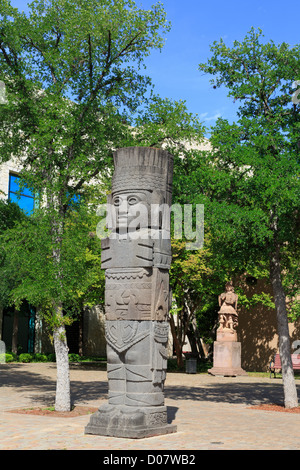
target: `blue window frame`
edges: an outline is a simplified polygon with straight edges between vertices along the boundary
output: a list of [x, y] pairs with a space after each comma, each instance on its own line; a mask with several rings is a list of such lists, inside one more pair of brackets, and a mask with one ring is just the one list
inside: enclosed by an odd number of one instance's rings
[[18, 204], [21, 209], [27, 214], [31, 214], [35, 206], [35, 196], [33, 192], [24, 186], [20, 192], [20, 182], [21, 178], [17, 175], [13, 174], [9, 174], [9, 192], [8, 196], [9, 200]]

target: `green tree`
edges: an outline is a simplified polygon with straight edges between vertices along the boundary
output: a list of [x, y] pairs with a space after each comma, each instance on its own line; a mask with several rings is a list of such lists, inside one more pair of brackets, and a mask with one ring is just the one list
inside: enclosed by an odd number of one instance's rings
[[[91, 197], [87, 198], [79, 204], [71, 205], [66, 215], [64, 236], [61, 249], [61, 268], [64, 275], [62, 279], [58, 279], [53, 272], [53, 242], [51, 232], [51, 220], [44, 209], [35, 212], [30, 218], [26, 218], [5, 231], [0, 238], [1, 250], [6, 261], [5, 269], [13, 274], [15, 282], [10, 288], [8, 299], [10, 304], [15, 304], [19, 307], [24, 299], [36, 306], [45, 320], [51, 333], [55, 328], [56, 323], [61, 321], [65, 324], [69, 324], [81, 314], [84, 306], [94, 305], [98, 303], [103, 303], [104, 285], [104, 276], [101, 270], [101, 242], [95, 235], [94, 231], [99, 218], [96, 214], [96, 207], [99, 203], [99, 192], [97, 191], [97, 201], [93, 201]], [[53, 316], [52, 307], [53, 301], [56, 297], [60, 298], [64, 309], [63, 319], [58, 319]], [[87, 193], [91, 196], [92, 188], [88, 188]], [[6, 272], [2, 270], [1, 274]]]
[[132, 136], [134, 145], [154, 147], [162, 147], [170, 151], [170, 152], [178, 162], [187, 152], [187, 146], [194, 146], [201, 145], [204, 139], [205, 127], [199, 120], [198, 116], [193, 114], [188, 111], [185, 101], [176, 101], [169, 98], [162, 98], [156, 95], [152, 95], [151, 99], [139, 114], [134, 121], [135, 127]]
[[12, 228], [15, 224], [17, 222], [26, 218], [23, 212], [16, 203], [4, 199], [0, 199], [0, 233], [2, 233], [6, 230]]
[[[10, 303], [10, 298], [11, 290], [15, 287], [17, 282], [16, 273], [11, 267], [7, 261], [4, 250], [0, 250], [0, 273], [1, 271], [0, 280], [0, 314]], [[9, 201], [0, 199], [0, 236], [7, 230], [11, 229], [21, 221], [26, 219], [26, 217], [22, 210], [19, 208], [17, 204]], [[14, 308], [14, 314], [12, 348], [13, 352], [17, 352], [18, 315], [19, 315], [18, 309]]]
[[22, 177], [28, 186], [41, 194], [41, 200], [47, 211], [47, 220], [51, 228], [51, 243], [52, 279], [56, 289], [49, 308], [53, 317], [53, 333], [57, 364], [57, 387], [55, 409], [60, 410], [70, 410], [70, 393], [68, 355], [63, 312], [64, 308], [60, 294], [63, 290], [63, 246], [68, 206], [75, 194], [84, 193], [84, 184], [100, 174], [104, 177], [110, 166], [112, 148], [126, 145], [130, 115], [142, 103], [150, 82], [149, 78], [140, 73], [144, 58], [154, 49], [160, 49], [163, 45], [163, 36], [169, 28], [162, 5], [158, 3], [148, 10], [142, 10], [131, 0], [54, 0], [47, 2], [36, 0], [29, 5], [30, 13], [26, 15], [13, 8], [8, 0], [0, 0], [0, 78], [6, 85], [6, 102], [0, 106], [1, 127], [0, 132], [2, 161], [10, 159], [11, 155], [20, 156], [23, 168]]
[[172, 239], [172, 263], [170, 273], [170, 282], [174, 303], [173, 307], [174, 311], [177, 315], [177, 324], [175, 330], [175, 323], [171, 315], [170, 321], [173, 338], [176, 336], [174, 343], [178, 366], [182, 368], [183, 362], [182, 352], [183, 354], [187, 337], [190, 342], [192, 353], [202, 359], [206, 359], [208, 354], [207, 346], [211, 340], [211, 332], [215, 323], [215, 317], [217, 298], [220, 288], [225, 282], [227, 273], [220, 269], [216, 262], [217, 258], [212, 250], [210, 237], [208, 233], [205, 237], [203, 248], [195, 250], [186, 250], [187, 240]]
[[233, 264], [243, 266], [263, 262], [268, 263], [269, 278], [273, 288], [273, 294], [278, 323], [279, 349], [282, 365], [285, 407], [295, 407], [298, 403], [291, 358], [291, 350], [286, 303], [286, 294], [283, 284], [283, 273], [289, 265], [284, 264], [287, 246], [290, 254], [295, 257], [298, 243], [300, 182], [299, 177], [299, 132], [300, 120], [299, 105], [293, 103], [291, 98], [293, 82], [300, 76], [300, 46], [289, 47], [286, 43], [277, 46], [271, 41], [265, 44], [262, 40], [262, 32], [252, 29], [242, 42], [235, 41], [232, 47], [227, 47], [222, 39], [211, 46], [212, 55], [206, 64], [200, 64], [200, 70], [216, 77], [211, 80], [214, 87], [227, 86], [228, 96], [240, 103], [237, 122], [230, 124], [224, 119], [219, 119], [211, 134], [212, 151], [207, 155], [206, 172], [202, 172], [202, 183], [205, 188], [207, 212], [210, 216], [210, 226], [213, 236], [220, 247], [226, 247], [227, 255]]

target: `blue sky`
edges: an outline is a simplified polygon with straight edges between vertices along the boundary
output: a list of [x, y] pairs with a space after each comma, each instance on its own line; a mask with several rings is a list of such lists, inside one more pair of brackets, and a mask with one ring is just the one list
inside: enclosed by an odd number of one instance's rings
[[[228, 97], [225, 89], [214, 90], [209, 82], [211, 77], [202, 75], [198, 69], [198, 63], [206, 62], [210, 55], [210, 45], [222, 37], [227, 45], [232, 45], [234, 40], [242, 40], [252, 27], [261, 28], [265, 37], [265, 41], [273, 40], [276, 44], [286, 42], [291, 45], [300, 43], [300, 22], [299, 18], [300, 6], [299, 1], [291, 0], [286, 3], [281, 0], [229, 0], [225, 2], [220, 0], [162, 0], [168, 18], [171, 22], [172, 28], [166, 37], [166, 43], [162, 52], [153, 52], [146, 62], [147, 66], [147, 73], [152, 79], [155, 86], [155, 90], [161, 97], [185, 101], [189, 111], [198, 115], [206, 125], [213, 125], [217, 117], [221, 116], [231, 121], [235, 119], [236, 107]], [[137, 5], [147, 9], [157, 1], [154, 0], [136, 0]], [[21, 0], [11, 0], [12, 5], [26, 11], [27, 1]]]
[[[210, 47], [213, 42], [222, 38], [227, 45], [231, 46], [234, 40], [242, 41], [252, 27], [261, 28], [265, 37], [265, 41], [273, 40], [277, 45], [285, 41], [292, 46], [300, 42], [300, 5], [298, 1], [292, 0], [286, 3], [281, 0], [229, 0], [225, 1], [215, 0], [162, 0], [163, 5], [172, 24], [172, 28], [167, 37], [166, 45], [161, 53], [154, 52], [147, 62], [149, 74], [152, 78], [158, 93], [163, 97], [185, 100], [189, 111], [198, 114], [201, 120], [205, 121], [206, 125], [214, 125], [216, 117], [221, 116], [231, 121], [235, 119], [237, 108], [228, 97], [225, 89], [213, 89], [210, 83], [211, 77], [202, 74], [198, 69], [198, 64], [207, 61], [211, 54]], [[146, 8], [152, 4], [152, 0], [140, 0], [139, 4]]]

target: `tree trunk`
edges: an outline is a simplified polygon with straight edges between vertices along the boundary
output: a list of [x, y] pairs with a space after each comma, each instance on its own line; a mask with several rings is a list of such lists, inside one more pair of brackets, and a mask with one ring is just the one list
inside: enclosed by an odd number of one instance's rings
[[2, 340], [2, 336], [3, 324], [3, 306], [0, 302], [0, 341]]
[[190, 342], [192, 350], [192, 353], [195, 353], [201, 360], [201, 358], [206, 359], [208, 355], [208, 353], [206, 349], [202, 339], [199, 334], [195, 317], [193, 317], [190, 323], [190, 327], [188, 332], [187, 333], [188, 338]]
[[80, 314], [79, 321], [79, 342], [78, 346], [79, 350], [78, 349], [79, 356], [83, 357], [83, 319], [84, 311], [83, 308]]
[[298, 402], [297, 393], [291, 357], [291, 349], [286, 306], [286, 298], [282, 283], [281, 276], [280, 255], [279, 246], [277, 245], [271, 256], [270, 263], [270, 278], [272, 286], [277, 319], [279, 342], [279, 352], [281, 361], [284, 392], [284, 403], [286, 408], [298, 407]]
[[177, 365], [179, 368], [183, 367], [182, 347], [181, 346], [176, 334], [176, 330], [174, 320], [174, 318], [172, 314], [170, 314], [170, 323], [171, 331], [173, 339], [175, 351], [177, 359]]
[[[53, 339], [54, 337], [54, 347], [56, 356], [57, 376], [55, 406], [55, 411], [71, 411], [70, 383], [69, 364], [68, 352], [69, 350], [67, 345], [65, 325], [61, 325], [54, 328]], [[62, 317], [62, 307], [59, 305], [56, 309], [56, 313], [57, 317]]]
[[19, 312], [17, 308], [15, 306], [14, 309], [13, 327], [12, 336], [12, 352], [15, 354], [17, 354], [18, 350], [18, 328]]
[[[71, 411], [70, 383], [69, 364], [69, 359], [68, 355], [69, 349], [67, 345], [66, 329], [63, 320], [63, 308], [62, 301], [58, 299], [54, 301], [54, 311], [55, 325], [53, 331], [54, 347], [56, 356], [57, 376], [55, 406], [55, 411]], [[51, 230], [52, 234], [53, 248], [52, 247], [53, 261], [56, 272], [55, 276], [60, 285], [60, 291], [62, 288], [62, 283], [63, 275], [61, 263], [61, 253], [64, 230], [64, 219], [65, 215], [63, 207], [61, 193], [56, 202], [57, 203], [56, 212], [55, 211], [55, 201], [53, 207], [55, 216], [53, 217]], [[52, 196], [47, 203], [53, 203]]]

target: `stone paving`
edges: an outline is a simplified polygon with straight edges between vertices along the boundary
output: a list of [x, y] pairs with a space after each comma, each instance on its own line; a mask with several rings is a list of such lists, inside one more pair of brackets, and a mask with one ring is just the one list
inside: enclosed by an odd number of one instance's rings
[[[163, 451], [163, 455], [169, 451], [178, 452], [208, 450], [300, 450], [300, 414], [252, 410], [249, 406], [262, 403], [283, 403], [283, 388], [281, 379], [254, 377], [215, 377], [205, 374], [168, 373], [165, 388], [165, 399], [168, 410], [169, 421], [177, 425], [177, 433], [137, 440], [89, 435], [84, 435], [84, 429], [89, 420], [88, 415], [71, 418], [27, 415], [12, 413], [8, 410], [44, 405], [49, 407], [54, 403], [56, 374], [56, 365], [49, 363], [43, 364], [35, 363], [31, 364], [0, 364], [0, 450], [104, 450], [112, 452], [121, 451]], [[73, 404], [80, 405], [98, 406], [107, 400], [107, 379], [106, 372], [89, 367], [84, 368], [73, 366], [70, 372]], [[296, 380], [299, 394], [300, 381]]]

